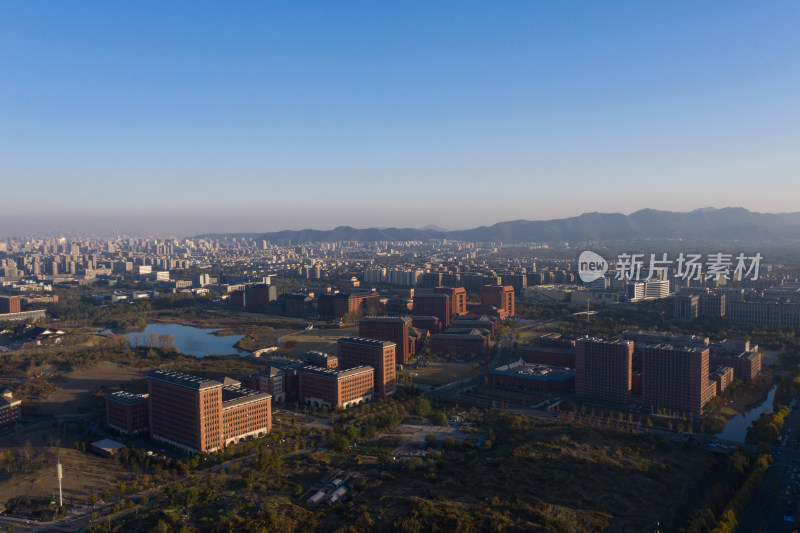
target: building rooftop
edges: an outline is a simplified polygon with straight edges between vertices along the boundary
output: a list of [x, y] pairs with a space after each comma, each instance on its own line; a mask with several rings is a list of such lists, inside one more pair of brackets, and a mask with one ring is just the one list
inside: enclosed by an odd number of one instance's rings
[[129, 406], [147, 403], [148, 399], [148, 394], [135, 394], [123, 391], [119, 391], [106, 395], [106, 400]]
[[623, 345], [627, 346], [633, 344], [633, 340], [621, 339], [610, 339], [595, 337], [584, 336], [575, 340], [578, 342], [587, 342], [607, 344], [616, 345]]
[[300, 355], [300, 360], [313, 361], [320, 361], [320, 362], [332, 360], [336, 360], [339, 358], [335, 355], [331, 355], [323, 352], [311, 350]]
[[297, 368], [298, 373], [312, 374], [332, 379], [341, 379], [369, 372], [375, 372], [372, 366], [359, 366], [344, 370], [323, 368], [310, 365], [302, 365]]
[[151, 379], [195, 390], [201, 391], [224, 386], [218, 381], [179, 372], [170, 370], [155, 370], [148, 375], [148, 379]]
[[575, 371], [571, 369], [541, 364], [526, 363], [523, 359], [493, 369], [490, 373], [538, 380], [553, 380], [562, 381], [574, 377]]
[[410, 324], [412, 320], [408, 317], [404, 316], [367, 316], [362, 318], [360, 322], [368, 322], [373, 323], [377, 322], [390, 323], [398, 323], [400, 322]]
[[696, 353], [700, 354], [708, 350], [708, 348], [695, 346], [678, 344], [661, 343], [659, 344], [653, 345], [646, 347], [651, 349], [664, 350], [678, 352]]
[[223, 410], [250, 403], [264, 400], [266, 398], [271, 398], [272, 396], [267, 393], [255, 391], [235, 386], [225, 386], [222, 390], [222, 398], [223, 396], [222, 407]]
[[0, 406], [11, 406], [21, 404], [21, 400], [13, 397], [13, 395], [9, 392], [0, 395]]
[[396, 343], [389, 341], [379, 340], [366, 338], [356, 337], [342, 337], [338, 339], [339, 343], [349, 344], [353, 344], [365, 346], [376, 347], [383, 347], [396, 346]]

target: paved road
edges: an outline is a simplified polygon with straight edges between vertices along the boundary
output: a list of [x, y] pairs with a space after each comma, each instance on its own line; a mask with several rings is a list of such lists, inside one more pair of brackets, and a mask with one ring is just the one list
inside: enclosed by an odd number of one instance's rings
[[[800, 472], [800, 450], [796, 441], [800, 427], [800, 410], [793, 410], [784, 425], [784, 432], [790, 429], [789, 437], [785, 443], [773, 446], [773, 462], [767, 471], [761, 486], [748, 504], [741, 516], [736, 533], [757, 533], [761, 532], [778, 533], [790, 533], [796, 529], [796, 524], [785, 520], [784, 516], [796, 514], [799, 494], [791, 491], [793, 468]], [[790, 494], [786, 495], [788, 489]]]

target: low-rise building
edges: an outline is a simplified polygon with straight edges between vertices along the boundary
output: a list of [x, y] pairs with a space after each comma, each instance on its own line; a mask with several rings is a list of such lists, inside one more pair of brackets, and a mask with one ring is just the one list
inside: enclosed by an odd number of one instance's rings
[[137, 394], [121, 391], [109, 394], [105, 397], [106, 411], [106, 422], [113, 429], [131, 437], [144, 432], [148, 430], [148, 394]]
[[487, 380], [489, 386], [495, 388], [506, 388], [553, 393], [569, 392], [574, 388], [575, 370], [553, 366], [527, 363], [522, 359], [515, 362], [495, 368], [488, 373]]
[[13, 397], [13, 393], [10, 391], [4, 391], [0, 399], [0, 427], [15, 423], [22, 419], [22, 401]]

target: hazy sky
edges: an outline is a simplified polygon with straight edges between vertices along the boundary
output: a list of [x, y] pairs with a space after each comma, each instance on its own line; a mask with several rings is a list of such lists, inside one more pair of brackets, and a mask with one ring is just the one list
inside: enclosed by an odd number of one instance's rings
[[514, 219], [560, 218], [591, 211], [628, 213], [644, 207], [685, 211], [704, 206], [740, 206], [759, 211], [800, 211], [800, 2], [787, 2], [411, 2], [63, 2], [0, 2], [0, 232], [59, 228], [163, 228], [164, 232], [257, 231], [337, 226], [441, 226], [454, 229]]

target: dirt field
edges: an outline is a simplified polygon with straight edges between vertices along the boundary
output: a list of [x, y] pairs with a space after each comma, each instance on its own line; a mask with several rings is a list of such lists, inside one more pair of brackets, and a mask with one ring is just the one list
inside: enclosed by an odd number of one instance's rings
[[[61, 448], [60, 455], [63, 471], [62, 487], [65, 506], [85, 505], [90, 494], [99, 495], [106, 488], [113, 495], [116, 491], [116, 483], [120, 481], [129, 482], [133, 480], [133, 475], [118, 467], [111, 459], [105, 459], [88, 452], [84, 454], [73, 449]], [[46, 468], [30, 474], [15, 474], [11, 479], [0, 481], [0, 503], [5, 504], [9, 500], [18, 496], [50, 498], [55, 491], [57, 497], [57, 486], [55, 463], [52, 468]]]
[[55, 377], [50, 380], [56, 387], [55, 391], [39, 402], [26, 406], [26, 410], [30, 408], [37, 414], [48, 415], [63, 415], [84, 413], [83, 409], [92, 397], [103, 387], [123, 384], [129, 381], [145, 378], [151, 368], [135, 368], [109, 363], [104, 363], [97, 366], [72, 372], [61, 376]]

